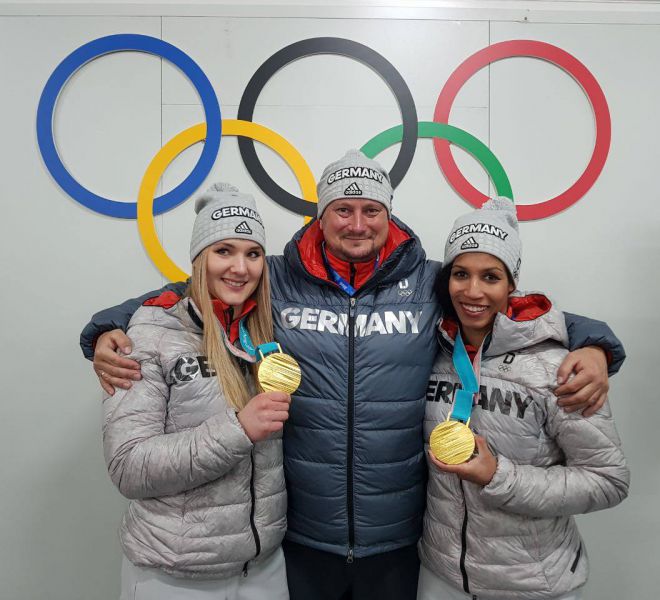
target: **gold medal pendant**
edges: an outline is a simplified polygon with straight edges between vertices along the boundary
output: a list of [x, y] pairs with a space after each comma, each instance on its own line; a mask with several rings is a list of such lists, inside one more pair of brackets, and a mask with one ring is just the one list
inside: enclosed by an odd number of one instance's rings
[[299, 365], [295, 359], [291, 356], [282, 352], [280, 347], [280, 352], [274, 352], [263, 357], [259, 364], [257, 375], [261, 387], [266, 391], [279, 391], [291, 394], [297, 390], [301, 381], [301, 370]]
[[434, 456], [443, 463], [452, 465], [459, 464], [466, 462], [471, 458], [475, 450], [475, 440], [474, 435], [467, 424], [454, 420], [448, 420], [441, 423], [434, 428], [430, 437], [430, 449]]

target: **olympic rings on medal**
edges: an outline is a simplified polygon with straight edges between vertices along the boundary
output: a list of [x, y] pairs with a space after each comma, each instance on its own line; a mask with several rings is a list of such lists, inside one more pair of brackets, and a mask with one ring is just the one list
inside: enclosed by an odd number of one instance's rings
[[[469, 152], [485, 169], [494, 185], [498, 195], [513, 199], [512, 189], [507, 175], [499, 160], [485, 144], [464, 130], [443, 123], [431, 122], [418, 122], [418, 138], [431, 138], [447, 140]], [[385, 149], [401, 141], [403, 133], [403, 127], [399, 125], [382, 132], [362, 146], [361, 151], [370, 158], [374, 158]]]
[[[434, 121], [447, 123], [451, 107], [463, 84], [481, 68], [504, 58], [525, 56], [542, 59], [561, 68], [580, 84], [594, 111], [596, 130], [596, 140], [591, 158], [583, 173], [573, 185], [555, 198], [534, 204], [517, 205], [519, 220], [533, 220], [550, 216], [567, 208], [579, 200], [594, 184], [601, 172], [608, 156], [611, 138], [611, 125], [609, 109], [603, 91], [590, 71], [577, 59], [565, 51], [551, 44], [529, 40], [513, 40], [494, 44], [477, 52], [464, 61], [452, 74], [445, 84], [438, 98], [434, 114]], [[456, 192], [474, 207], [480, 207], [487, 198], [469, 183], [461, 173], [450, 151], [448, 142], [436, 138], [434, 146], [439, 166]]]
[[[334, 54], [349, 57], [369, 66], [384, 79], [392, 91], [399, 105], [402, 117], [403, 129], [401, 148], [389, 176], [394, 189], [399, 184], [407, 172], [413, 159], [417, 141], [417, 116], [415, 104], [408, 86], [394, 66], [381, 55], [369, 47], [348, 39], [329, 37], [320, 37], [300, 41], [292, 44], [275, 53], [259, 67], [248, 83], [239, 104], [238, 119], [252, 121], [255, 106], [260, 93], [268, 81], [278, 70], [297, 59], [316, 54]], [[253, 142], [249, 139], [239, 139], [238, 144], [243, 161], [254, 182], [266, 195], [285, 208], [306, 216], [316, 216], [316, 206], [288, 193], [273, 181], [262, 166], [256, 153]]]
[[208, 128], [205, 145], [196, 165], [187, 178], [171, 191], [156, 199], [154, 209], [156, 214], [161, 214], [179, 205], [192, 195], [211, 170], [218, 152], [221, 136], [221, 116], [220, 107], [213, 87], [201, 68], [185, 53], [176, 47], [157, 38], [134, 34], [119, 34], [99, 38], [83, 45], [67, 56], [55, 69], [48, 80], [41, 95], [37, 112], [37, 141], [46, 167], [63, 190], [76, 201], [94, 211], [108, 216], [130, 219], [136, 219], [136, 204], [111, 200], [100, 196], [87, 189], [72, 177], [59, 157], [53, 137], [53, 115], [57, 98], [67, 81], [75, 72], [89, 61], [106, 54], [119, 51], [140, 51], [156, 55], [174, 64], [188, 77], [200, 96]]
[[[172, 281], [182, 281], [188, 278], [187, 274], [176, 265], [165, 252], [158, 238], [155, 227], [153, 207], [156, 188], [165, 170], [178, 154], [192, 145], [205, 139], [206, 133], [206, 124], [202, 123], [189, 128], [178, 134], [162, 147], [152, 160], [146, 171], [140, 186], [137, 204], [137, 217], [138, 229], [145, 248], [153, 263], [165, 277]], [[298, 181], [305, 201], [311, 203], [317, 203], [316, 184], [314, 176], [301, 154], [284, 138], [270, 129], [250, 121], [234, 120], [226, 120], [222, 122], [223, 134], [247, 137], [265, 144], [281, 156], [292, 170]]]

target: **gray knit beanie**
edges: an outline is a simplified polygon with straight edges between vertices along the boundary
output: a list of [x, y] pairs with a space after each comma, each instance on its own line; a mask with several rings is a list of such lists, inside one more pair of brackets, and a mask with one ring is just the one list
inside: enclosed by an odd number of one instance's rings
[[255, 199], [251, 195], [240, 193], [236, 187], [227, 183], [220, 182], [214, 184], [195, 201], [195, 211], [197, 215], [193, 228], [190, 246], [190, 257], [192, 262], [204, 248], [222, 240], [236, 238], [251, 240], [259, 244], [265, 249], [265, 231], [262, 220], [257, 210]]
[[348, 151], [344, 157], [326, 167], [317, 186], [318, 201], [317, 214], [319, 218], [330, 203], [339, 199], [374, 200], [384, 205], [391, 217], [391, 205], [393, 192], [388, 173], [378, 162], [368, 158], [360, 151], [353, 149]]
[[519, 278], [522, 248], [518, 230], [518, 222], [515, 205], [511, 199], [504, 197], [497, 197], [487, 201], [481, 208], [458, 218], [455, 222], [445, 246], [444, 264], [448, 266], [458, 255], [468, 252], [481, 252], [493, 255], [504, 263], [516, 284]]

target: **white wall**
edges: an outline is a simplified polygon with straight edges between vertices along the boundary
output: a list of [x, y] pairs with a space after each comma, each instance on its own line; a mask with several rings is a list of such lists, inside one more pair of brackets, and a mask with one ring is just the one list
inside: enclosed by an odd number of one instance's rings
[[[656, 61], [660, 48], [660, 25], [656, 3], [581, 3], [511, 3], [416, 3], [401, 9], [325, 8], [308, 1], [304, 7], [211, 6], [207, 9], [166, 4], [74, 6], [0, 5], [0, 114], [3, 217], [0, 221], [3, 281], [0, 440], [3, 464], [0, 515], [0, 599], [101, 600], [117, 598], [120, 552], [115, 532], [124, 504], [105, 473], [100, 444], [100, 392], [89, 364], [77, 349], [77, 333], [93, 311], [164, 283], [141, 246], [135, 222], [103, 217], [82, 207], [60, 190], [45, 169], [36, 146], [35, 120], [38, 98], [50, 73], [67, 54], [87, 41], [113, 33], [141, 33], [165, 39], [188, 53], [208, 75], [221, 101], [224, 117], [235, 117], [242, 91], [257, 67], [274, 52], [294, 41], [317, 36], [342, 36], [368, 45], [393, 62], [412, 90], [420, 120], [431, 120], [437, 94], [459, 62], [486, 45], [508, 39], [534, 39], [556, 44], [582, 61], [600, 82], [609, 103], [613, 130], [611, 151], [602, 175], [584, 199], [558, 215], [521, 225], [525, 246], [521, 286], [549, 291], [564, 308], [608, 321], [626, 345], [629, 357], [623, 372], [611, 381], [613, 408], [633, 474], [631, 497], [615, 510], [578, 518], [593, 563], [588, 599], [654, 598], [660, 522], [654, 507], [660, 488], [653, 437], [660, 417], [651, 376], [660, 321], [657, 308], [660, 210], [655, 189], [658, 125], [656, 110], [660, 89]], [[152, 56], [122, 52], [94, 61], [69, 80], [56, 109], [55, 132], [62, 158], [79, 181], [97, 193], [126, 201], [134, 197], [147, 164], [167, 139], [204, 118], [195, 92], [180, 73]], [[586, 164], [595, 138], [591, 110], [579, 87], [559, 69], [541, 61], [521, 58], [502, 61], [472, 78], [459, 95], [450, 119], [488, 144], [506, 167], [518, 202], [549, 198], [570, 185]], [[287, 66], [272, 79], [260, 97], [254, 120], [278, 131], [300, 150], [316, 174], [330, 161], [400, 120], [391, 92], [375, 73], [350, 59], [316, 55]], [[420, 140], [412, 167], [395, 194], [395, 212], [419, 233], [431, 257], [439, 258], [451, 220], [469, 208], [448, 185], [437, 166], [430, 140]], [[244, 168], [234, 138], [226, 138], [208, 182], [225, 178], [254, 193], [268, 225], [269, 252], [278, 252], [303, 221], [260, 194]], [[156, 220], [161, 241], [172, 258], [185, 269], [193, 204], [187, 202]], [[269, 173], [287, 189], [297, 194], [295, 179], [272, 151], [258, 151]], [[200, 150], [199, 146], [183, 154], [165, 174], [163, 186], [167, 191], [188, 174]], [[487, 193], [488, 179], [475, 162], [458, 151], [459, 163], [474, 184]], [[390, 167], [397, 149], [389, 149], [379, 158]]]

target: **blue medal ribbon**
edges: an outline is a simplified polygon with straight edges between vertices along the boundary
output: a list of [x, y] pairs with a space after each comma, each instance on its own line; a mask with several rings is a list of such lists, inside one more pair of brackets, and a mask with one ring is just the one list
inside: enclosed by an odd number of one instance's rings
[[255, 357], [259, 360], [263, 359], [265, 356], [274, 352], [281, 352], [281, 348], [277, 342], [270, 342], [261, 344], [255, 348], [245, 322], [245, 318], [240, 320], [239, 325], [239, 336], [242, 348], [251, 356]]
[[453, 359], [453, 363], [462, 385], [462, 389], [456, 390], [452, 410], [449, 418], [466, 423], [470, 420], [475, 394], [479, 392], [479, 384], [463, 341], [459, 331], [454, 344]]
[[245, 324], [245, 317], [239, 321], [239, 337], [241, 344], [242, 348], [251, 356], [256, 356], [256, 349], [252, 341], [248, 330]]

